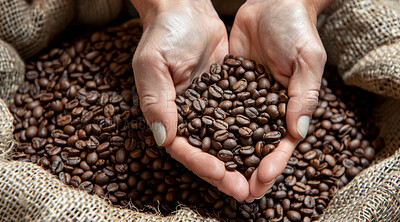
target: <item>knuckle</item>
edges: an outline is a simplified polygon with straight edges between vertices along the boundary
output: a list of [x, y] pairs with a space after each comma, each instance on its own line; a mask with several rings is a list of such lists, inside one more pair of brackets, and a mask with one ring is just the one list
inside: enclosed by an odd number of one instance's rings
[[158, 96], [150, 94], [144, 94], [146, 95], [142, 95], [140, 101], [140, 105], [143, 113], [146, 113], [153, 109], [158, 103], [160, 99]]
[[308, 91], [307, 91], [304, 98], [305, 98], [307, 106], [307, 111], [312, 113], [318, 104], [319, 96], [319, 91], [317, 90], [310, 90]]

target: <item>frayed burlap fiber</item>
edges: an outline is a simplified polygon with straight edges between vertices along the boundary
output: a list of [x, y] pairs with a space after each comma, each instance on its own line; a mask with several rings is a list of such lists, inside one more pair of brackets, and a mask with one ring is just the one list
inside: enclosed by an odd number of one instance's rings
[[388, 0], [335, 0], [324, 12], [320, 17], [318, 22], [320, 35], [328, 54], [328, 58], [329, 62], [337, 66], [346, 84], [357, 86], [380, 95], [389, 96], [395, 98], [400, 99], [400, 24], [400, 2]]
[[64, 30], [73, 18], [74, 6], [74, 0], [33, 0], [31, 4], [28, 3], [24, 0], [0, 0], [0, 38], [9, 43], [18, 51], [21, 57], [25, 59], [34, 55], [47, 46], [50, 41], [55, 35]]
[[[18, 89], [19, 86], [22, 82], [24, 78], [25, 72], [25, 64], [16, 51], [12, 46], [5, 42], [0, 39], [0, 99], [3, 99], [7, 104], [11, 104], [13, 102], [13, 98], [15, 93]], [[7, 108], [6, 106], [3, 108]]]
[[105, 200], [97, 196], [88, 194], [84, 191], [71, 188], [64, 184], [55, 177], [41, 167], [34, 164], [25, 162], [0, 160], [0, 221], [16, 222], [31, 221], [100, 221], [104, 222], [109, 221], [214, 221], [202, 217], [187, 208], [183, 208], [178, 210], [170, 216], [164, 217], [154, 214], [146, 213], [142, 213], [136, 210], [118, 208], [113, 206]]

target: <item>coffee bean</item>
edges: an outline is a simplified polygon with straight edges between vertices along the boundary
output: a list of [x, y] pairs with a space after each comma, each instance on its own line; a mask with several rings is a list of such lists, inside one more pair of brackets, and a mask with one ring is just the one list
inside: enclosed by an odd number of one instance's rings
[[202, 142], [199, 138], [192, 136], [191, 135], [188, 139], [189, 143], [194, 146], [197, 147], [201, 148], [200, 147], [202, 146]]
[[228, 137], [229, 135], [227, 134], [229, 134], [227, 130], [219, 130], [215, 132], [213, 136], [213, 139], [216, 141], [221, 142], [225, 141]]
[[236, 122], [241, 125], [244, 126], [246, 126], [250, 124], [250, 119], [247, 117], [243, 115], [240, 115], [240, 114], [236, 116]]
[[250, 119], [254, 119], [258, 117], [259, 115], [259, 113], [255, 107], [249, 107], [245, 109], [245, 112], [246, 116], [250, 118]]
[[113, 105], [111, 104], [107, 104], [104, 108], [104, 116], [107, 117], [112, 117], [115, 113], [115, 109]]
[[244, 156], [248, 156], [252, 155], [255, 151], [255, 148], [251, 146], [243, 146], [245, 147], [241, 147], [239, 150], [240, 154]]
[[222, 149], [218, 152], [217, 156], [219, 159], [225, 162], [231, 161], [233, 158], [233, 153], [231, 151], [223, 149]]
[[127, 161], [127, 157], [128, 158], [126, 153], [124, 149], [119, 149], [116, 154], [116, 162], [119, 163], [124, 163]]
[[267, 112], [272, 119], [275, 119], [279, 117], [279, 113], [278, 108], [276, 105], [269, 105], [267, 108]]
[[63, 170], [64, 166], [63, 162], [59, 161], [61, 160], [55, 160], [57, 161], [53, 161], [51, 165], [51, 169], [52, 173], [57, 174], [61, 172]]
[[[228, 138], [230, 139], [226, 139], [223, 144], [223, 147], [226, 149], [231, 150], [237, 146], [237, 142], [233, 139], [232, 139]], [[204, 139], [203, 142], [204, 144]]]
[[275, 141], [280, 139], [281, 137], [281, 133], [278, 131], [271, 131], [266, 133], [265, 133], [263, 137], [265, 139], [263, 140], [270, 141]]
[[215, 129], [218, 130], [227, 130], [228, 128], [228, 123], [225, 122], [225, 121], [217, 119], [218, 120], [214, 120], [212, 124]]
[[240, 136], [247, 139], [248, 138], [252, 137], [253, 133], [253, 132], [250, 128], [246, 127], [241, 127], [243, 128], [240, 128], [238, 132]]

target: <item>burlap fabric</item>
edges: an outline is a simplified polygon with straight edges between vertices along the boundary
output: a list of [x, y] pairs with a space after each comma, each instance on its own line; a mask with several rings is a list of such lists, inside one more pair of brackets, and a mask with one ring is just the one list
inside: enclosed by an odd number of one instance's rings
[[74, 1], [72, 0], [35, 0], [30, 4], [23, 0], [0, 0], [0, 38], [11, 44], [20, 54], [24, 59], [34, 55], [47, 46], [49, 42], [56, 34], [65, 29], [73, 17]]
[[0, 221], [13, 221], [17, 222], [28, 221], [132, 221], [213, 221], [210, 219], [205, 219], [187, 208], [183, 208], [177, 211], [170, 216], [164, 217], [154, 214], [146, 213], [142, 213], [136, 210], [113, 207], [105, 200], [97, 196], [88, 194], [84, 191], [71, 188], [61, 182], [51, 174], [35, 164], [17, 161], [10, 161], [0, 160]]
[[82, 1], [78, 0], [34, 0], [28, 2], [24, 0], [0, 0], [0, 38], [9, 43], [17, 50], [23, 59], [33, 56], [46, 47], [53, 38], [67, 27], [73, 19], [79, 24], [90, 26], [103, 26], [115, 20], [121, 11], [122, 5], [122, 0], [86, 0]]
[[0, 98], [0, 159], [6, 159], [9, 155], [13, 147], [16, 143], [13, 138], [13, 130], [14, 132], [13, 123], [13, 118], [8, 108], [7, 104]]
[[319, 18], [318, 26], [320, 34], [328, 55], [329, 62], [337, 66], [346, 84], [357, 86], [369, 91], [382, 95], [400, 99], [400, 41], [400, 2], [389, 0], [335, 0], [324, 12]]
[[376, 108], [376, 114], [378, 121], [377, 123], [380, 129], [380, 137], [384, 140], [385, 144], [385, 149], [378, 153], [376, 158], [379, 160], [387, 157], [395, 153], [395, 152], [400, 146], [400, 100], [388, 99], [381, 106]]
[[77, 23], [89, 26], [103, 26], [111, 22], [118, 17], [120, 13], [122, 8], [123, 2], [122, 0], [87, 0], [81, 1], [77, 0], [75, 8], [75, 19]]
[[4, 100], [7, 104], [11, 104], [13, 101], [13, 97], [19, 86], [22, 82], [25, 74], [25, 65], [23, 61], [18, 54], [14, 48], [5, 42], [0, 39], [0, 98]]

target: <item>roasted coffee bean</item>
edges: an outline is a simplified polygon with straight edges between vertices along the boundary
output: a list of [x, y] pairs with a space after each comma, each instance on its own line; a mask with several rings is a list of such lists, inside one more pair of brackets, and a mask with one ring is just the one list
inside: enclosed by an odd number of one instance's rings
[[214, 120], [212, 123], [213, 127], [217, 130], [227, 130], [229, 125], [225, 121], [217, 119], [218, 120]]
[[226, 140], [229, 136], [229, 132], [226, 130], [219, 130], [215, 132], [213, 136], [213, 138], [215, 141], [222, 142]]
[[188, 138], [189, 143], [194, 146], [197, 147], [201, 148], [200, 147], [202, 146], [202, 142], [199, 138], [191, 136]]
[[241, 125], [244, 126], [246, 126], [250, 124], [251, 123], [249, 118], [247, 116], [241, 115], [237, 115], [236, 118], [236, 122]]
[[253, 154], [255, 150], [255, 148], [251, 146], [243, 146], [245, 147], [241, 147], [239, 150], [240, 154], [243, 156], [249, 156]]
[[223, 149], [222, 149], [218, 152], [217, 156], [219, 159], [225, 162], [231, 161], [233, 158], [233, 153], [231, 151]]
[[265, 139], [263, 140], [270, 141], [275, 141], [280, 139], [281, 137], [281, 133], [278, 131], [271, 131], [266, 133], [265, 133], [263, 137]]

